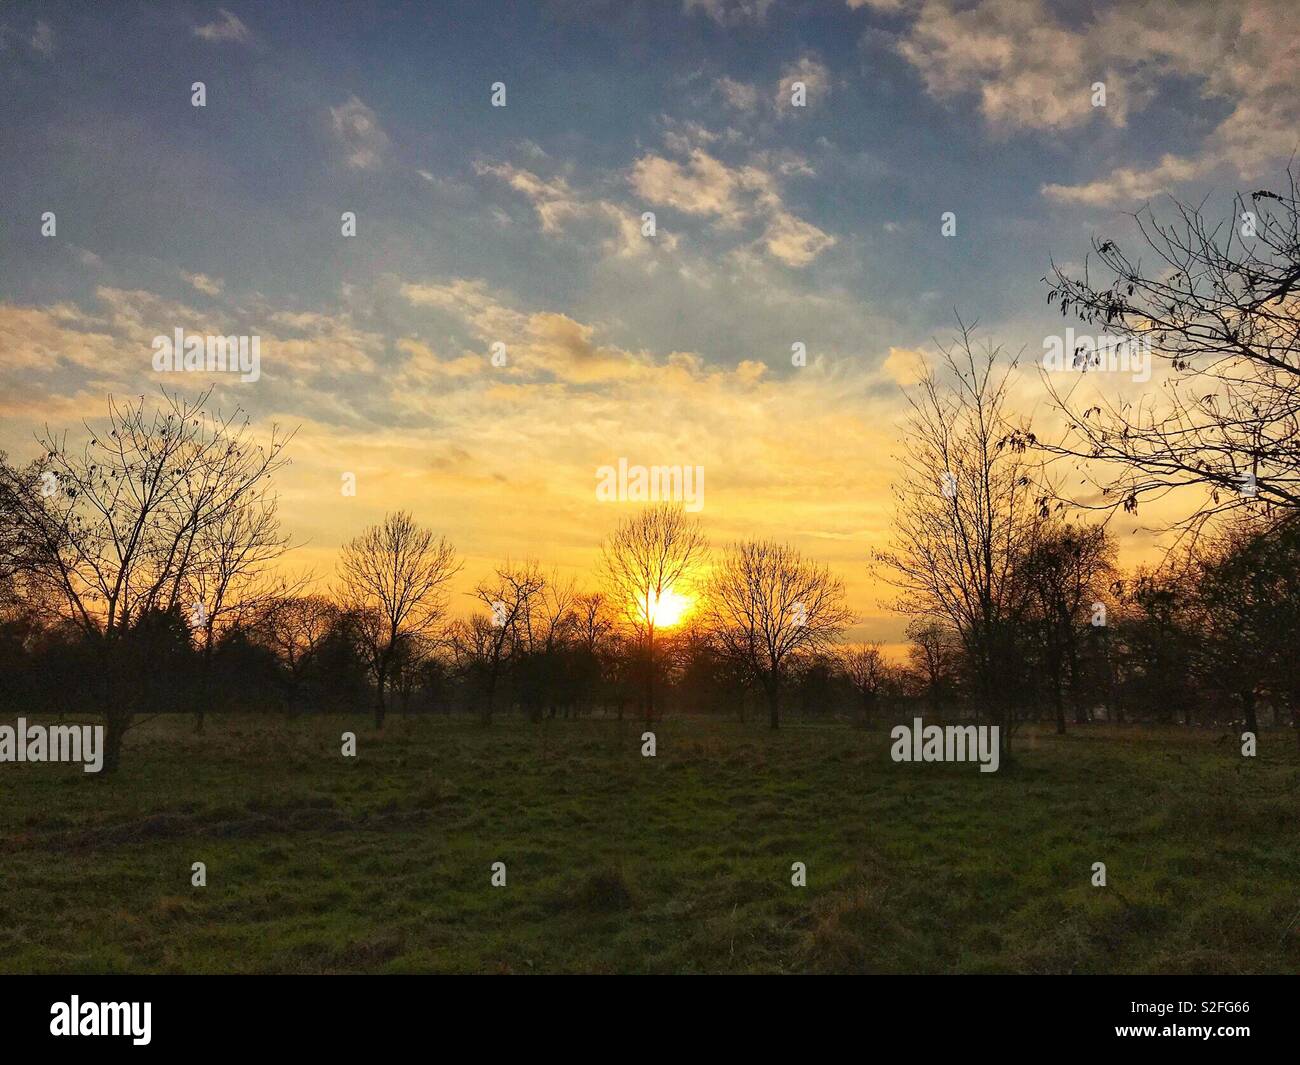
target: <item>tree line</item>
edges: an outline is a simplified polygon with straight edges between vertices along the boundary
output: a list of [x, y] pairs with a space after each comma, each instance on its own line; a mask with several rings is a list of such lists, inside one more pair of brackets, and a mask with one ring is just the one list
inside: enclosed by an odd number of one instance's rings
[[[1110, 240], [1095, 245], [1112, 283], [1052, 274], [1048, 301], [1148, 345], [1170, 366], [1169, 403], [1160, 414], [1144, 402], [1077, 410], [1071, 389], [1046, 381], [1066, 432], [1050, 440], [1009, 408], [1015, 362], [963, 324], [908, 396], [892, 540], [870, 563], [893, 592], [889, 605], [910, 619], [905, 658], [891, 659], [880, 644], [845, 644], [853, 620], [841, 578], [787, 544], [753, 539], [712, 550], [697, 519], [676, 505], [649, 506], [627, 514], [604, 540], [589, 588], [529, 560], [505, 560], [473, 588], [471, 613], [453, 617], [450, 588], [462, 565], [455, 546], [405, 512], [392, 513], [345, 544], [326, 584], [282, 576], [292, 539], [282, 531], [272, 484], [293, 434], [253, 439], [247, 416], [211, 414], [207, 395], [109, 403], [108, 420], [78, 443], [47, 429], [37, 458], [21, 467], [0, 458], [0, 673], [11, 707], [64, 714], [95, 710], [106, 724], [105, 768], [117, 766], [126, 732], [155, 713], [192, 713], [198, 730], [215, 710], [367, 711], [380, 729], [390, 711], [472, 713], [488, 726], [497, 716], [628, 715], [652, 723], [665, 712], [761, 714], [777, 729], [784, 713], [849, 716], [865, 724], [914, 709], [999, 723], [1006, 754], [1020, 721], [1047, 718], [1061, 731], [1090, 720], [1273, 723], [1300, 725], [1300, 688], [1289, 658], [1300, 632], [1297, 513], [1300, 238], [1294, 180], [1288, 195], [1254, 193], [1253, 244], [1208, 226], [1194, 208], [1180, 207], [1182, 225], [1140, 229], [1162, 257], [1150, 276]], [[1109, 519], [1173, 489], [1201, 489], [1176, 547], [1159, 566], [1121, 573]], [[1090, 493], [1066, 492], [1066, 462], [1086, 472]], [[687, 596], [694, 606], [680, 621], [669, 606]]]

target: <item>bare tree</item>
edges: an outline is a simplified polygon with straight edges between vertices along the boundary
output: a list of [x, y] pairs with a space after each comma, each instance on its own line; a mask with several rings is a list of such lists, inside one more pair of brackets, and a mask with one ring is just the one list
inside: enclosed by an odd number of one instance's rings
[[658, 616], [661, 603], [669, 593], [682, 595], [690, 586], [707, 553], [707, 542], [696, 519], [688, 517], [681, 505], [660, 504], [649, 507], [621, 523], [602, 545], [602, 568], [609, 595], [643, 648], [645, 671], [644, 683], [646, 723], [653, 723], [655, 716], [655, 636], [660, 624]]
[[918, 677], [926, 692], [932, 713], [938, 714], [945, 696], [954, 685], [957, 677], [960, 653], [959, 639], [949, 625], [937, 621], [918, 617], [910, 620], [905, 633], [909, 640], [908, 659], [913, 674]]
[[303, 582], [291, 582], [270, 572], [270, 565], [290, 550], [289, 537], [280, 532], [275, 498], [267, 494], [264, 484], [246, 496], [237, 507], [230, 508], [220, 519], [204, 526], [195, 542], [194, 564], [183, 584], [186, 590], [184, 598], [190, 605], [190, 624], [200, 646], [200, 689], [195, 714], [196, 731], [203, 732], [206, 713], [212, 708], [212, 660], [218, 634], [249, 620], [271, 603], [293, 595]]
[[577, 654], [578, 683], [582, 700], [588, 707], [610, 695], [618, 648], [617, 620], [607, 597], [601, 591], [579, 594], [574, 600], [574, 636]]
[[894, 543], [875, 557], [885, 579], [899, 591], [896, 609], [913, 617], [943, 622], [959, 634], [982, 704], [1000, 726], [1000, 740], [1007, 754], [1015, 719], [1011, 687], [1017, 673], [1015, 640], [1021, 593], [1015, 569], [1021, 546], [1028, 541], [1041, 518], [1025, 457], [1007, 441], [1010, 428], [1005, 419], [1008, 378], [1016, 362], [1000, 367], [1001, 349], [985, 343], [977, 352], [970, 328], [960, 323], [955, 343], [940, 347], [946, 380], [930, 368], [908, 398], [911, 407], [901, 462], [905, 476], [893, 486], [896, 502]]
[[730, 657], [743, 665], [767, 696], [771, 729], [779, 728], [779, 695], [793, 657], [799, 654], [827, 650], [854, 616], [845, 606], [843, 582], [822, 565], [806, 559], [791, 547], [761, 540], [734, 545], [709, 577], [705, 602], [709, 624]]
[[567, 653], [579, 629], [580, 620], [576, 608], [578, 598], [574, 581], [561, 579], [555, 572], [545, 582], [534, 613], [529, 657], [533, 664], [531, 681], [534, 687], [531, 705], [534, 721], [540, 718], [543, 701], [547, 702], [549, 717], [556, 717], [557, 703], [564, 695]]
[[1060, 440], [1046, 441], [1026, 432], [1023, 439], [1051, 456], [1078, 459], [1099, 499], [1079, 501], [1094, 507], [1136, 509], [1140, 501], [1186, 486], [1200, 486], [1205, 498], [1184, 525], [1197, 530], [1214, 514], [1259, 502], [1290, 510], [1300, 507], [1300, 203], [1295, 174], [1288, 171], [1288, 189], [1283, 195], [1264, 190], [1235, 198], [1232, 215], [1217, 222], [1208, 219], [1203, 206], [1173, 201], [1174, 222], [1162, 224], [1149, 209], [1135, 216], [1141, 239], [1155, 261], [1134, 260], [1113, 240], [1093, 240], [1106, 277], [1094, 283], [1087, 262], [1078, 278], [1053, 265], [1048, 295], [1062, 310], [1102, 327], [1127, 344], [1146, 347], [1172, 371], [1166, 388], [1152, 389], [1139, 400], [1080, 404], [1074, 397], [1081, 384], [1078, 377], [1066, 388], [1047, 375], [1044, 381], [1068, 427]]
[[109, 401], [108, 422], [97, 430], [86, 424], [88, 439], [79, 450], [48, 429], [40, 439], [44, 457], [30, 472], [35, 481], [17, 481], [7, 475], [3, 490], [24, 549], [22, 565], [97, 650], [105, 726], [105, 770], [119, 765], [122, 740], [137, 713], [118, 674], [118, 647], [136, 624], [150, 615], [176, 613], [199, 572], [213, 565], [214, 536], [221, 529], [229, 539], [222, 549], [237, 557], [266, 559], [286, 546], [250, 515], [275, 511], [264, 484], [287, 460], [283, 453], [290, 438], [273, 427], [268, 444], [259, 445], [249, 438], [249, 420], [238, 409], [229, 415], [207, 411], [207, 391], [192, 401], [164, 392], [161, 405]]
[[883, 655], [881, 644], [876, 643], [865, 643], [845, 646], [838, 649], [836, 660], [838, 667], [860, 699], [863, 724], [869, 726], [889, 677], [890, 669]]
[[339, 599], [356, 618], [356, 628], [377, 687], [375, 726], [382, 729], [386, 712], [386, 689], [400, 642], [432, 631], [444, 617], [447, 605], [446, 586], [460, 569], [453, 546], [445, 538], [417, 525], [409, 512], [397, 512], [387, 515], [382, 525], [371, 526], [343, 547], [339, 561]]
[[274, 652], [288, 675], [287, 709], [291, 717], [297, 713], [306, 676], [331, 633], [339, 623], [341, 612], [331, 600], [322, 595], [292, 595], [276, 599], [265, 605], [255, 616], [251, 627], [255, 638]]
[[518, 647], [531, 647], [534, 637], [534, 619], [546, 581], [537, 563], [531, 560], [516, 564], [507, 560], [505, 564], [497, 568], [492, 578], [478, 583], [472, 595], [489, 610], [488, 631], [474, 630], [475, 645], [482, 644], [485, 696], [480, 708], [480, 720], [486, 726], [491, 724], [497, 692], [505, 664]]

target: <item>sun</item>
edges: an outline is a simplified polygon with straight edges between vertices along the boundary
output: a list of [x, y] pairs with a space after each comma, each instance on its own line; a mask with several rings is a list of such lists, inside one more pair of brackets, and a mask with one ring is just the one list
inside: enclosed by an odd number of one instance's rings
[[650, 616], [656, 628], [672, 627], [680, 622], [691, 607], [693, 601], [689, 597], [679, 594], [670, 587], [651, 600]]

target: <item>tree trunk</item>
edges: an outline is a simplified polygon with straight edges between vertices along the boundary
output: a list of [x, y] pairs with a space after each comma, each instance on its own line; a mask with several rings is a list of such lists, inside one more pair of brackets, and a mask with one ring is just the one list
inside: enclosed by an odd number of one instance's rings
[[654, 724], [655, 698], [654, 642], [653, 630], [648, 631], [647, 652], [647, 684], [646, 717], [645, 722], [648, 728]]
[[130, 724], [130, 715], [111, 711], [105, 714], [104, 753], [102, 773], [114, 773], [119, 768], [123, 737]]
[[769, 708], [769, 723], [772, 730], [779, 730], [779, 684], [770, 684], [767, 691]]
[[377, 699], [375, 709], [375, 726], [376, 730], [383, 730], [386, 713], [385, 691], [386, 683], [386, 676], [381, 672], [378, 678], [377, 695]]
[[1014, 720], [1014, 713], [1010, 705], [1001, 704], [995, 714], [1000, 726], [999, 736], [1003, 759], [1009, 761], [1011, 756], [1011, 726]]
[[1253, 689], [1242, 692], [1242, 698], [1244, 711], [1246, 731], [1257, 734], [1259, 730], [1256, 709], [1256, 697]]
[[480, 724], [484, 727], [490, 726], [494, 709], [496, 682], [496, 675], [495, 670], [489, 675], [485, 702], [481, 703]]

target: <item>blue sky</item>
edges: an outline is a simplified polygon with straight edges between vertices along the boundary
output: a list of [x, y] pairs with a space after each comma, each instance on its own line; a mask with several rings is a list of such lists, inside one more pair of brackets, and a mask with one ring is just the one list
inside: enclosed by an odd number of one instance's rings
[[[1081, 263], [1092, 234], [1126, 235], [1126, 214], [1167, 192], [1194, 197], [1275, 181], [1298, 145], [1300, 6], [1283, 1], [1159, 3], [1051, 3], [1046, 0], [663, 0], [651, 2], [260, 4], [2, 4], [0, 14], [0, 447], [24, 457], [41, 422], [71, 425], [102, 412], [106, 394], [157, 392], [148, 339], [176, 328], [262, 335], [264, 376], [254, 385], [215, 380], [216, 395], [255, 418], [302, 426], [295, 472], [286, 484], [307, 558], [322, 561], [361, 523], [400, 503], [449, 531], [478, 563], [527, 550], [579, 568], [608, 519], [591, 511], [591, 465], [617, 458], [709, 466], [708, 520], [717, 539], [757, 532], [789, 539], [854, 574], [887, 525], [884, 489], [908, 361], [950, 330], [955, 308], [1013, 351], [1037, 352], [1060, 320], [1044, 303], [1048, 262]], [[353, 511], [338, 513], [336, 470], [365, 470]], [[892, 631], [865, 584], [858, 587], [868, 635]], [[515, 355], [505, 373], [491, 374], [485, 352], [498, 339]], [[341, 212], [357, 212], [357, 236], [340, 236]], [[809, 366], [790, 366], [791, 343], [806, 343]], [[792, 82], [805, 83], [807, 107], [790, 106]], [[490, 106], [491, 84], [505, 82], [507, 106]], [[656, 236], [640, 235], [641, 212], [655, 212]], [[57, 213], [57, 235], [40, 235], [44, 211]], [[190, 106], [194, 81], [205, 82], [207, 106]], [[940, 216], [956, 213], [957, 235], [941, 236]]]

